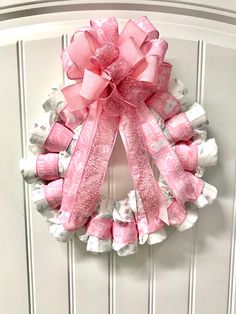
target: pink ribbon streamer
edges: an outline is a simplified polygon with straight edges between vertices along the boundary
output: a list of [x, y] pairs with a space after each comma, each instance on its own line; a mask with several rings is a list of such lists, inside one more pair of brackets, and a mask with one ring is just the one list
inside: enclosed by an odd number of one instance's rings
[[174, 150], [165, 136], [162, 131], [155, 119], [145, 105], [141, 104], [136, 111], [138, 113], [139, 119], [141, 123], [145, 140], [149, 153], [154, 160], [158, 169], [168, 185], [176, 199], [179, 202], [183, 205], [187, 201], [194, 198], [194, 190], [187, 174], [184, 170], [182, 165]]
[[122, 116], [120, 127], [120, 132], [121, 136], [126, 152], [128, 159], [129, 165], [135, 188], [139, 193], [142, 205], [145, 209], [147, 216], [148, 221], [150, 224], [161, 219], [168, 224], [168, 217], [164, 216], [167, 210], [164, 197], [155, 179], [149, 163], [146, 148], [143, 143], [142, 138], [142, 131], [140, 127], [137, 123], [138, 117], [136, 113], [135, 108], [128, 107], [125, 111]]
[[61, 210], [70, 212], [70, 219], [63, 224], [69, 231], [77, 228], [84, 224], [84, 217], [89, 218], [92, 214], [99, 198], [100, 192], [105, 175], [107, 167], [116, 137], [119, 123], [119, 117], [109, 116], [102, 108], [101, 104], [94, 103], [91, 106], [88, 117], [86, 120], [81, 133], [72, 158], [67, 171], [63, 189], [63, 196]]
[[[70, 45], [63, 51], [62, 56], [63, 65], [68, 78], [76, 80], [75, 84], [65, 87], [62, 91], [70, 109], [79, 112], [84, 109], [87, 115], [81, 133], [70, 162], [64, 182], [62, 203], [60, 211], [68, 213], [68, 220], [62, 222], [67, 230], [74, 230], [82, 226], [92, 214], [99, 197], [107, 166], [114, 144], [119, 129], [125, 147], [135, 187], [138, 192], [149, 223], [161, 227], [165, 221], [168, 225], [168, 215], [164, 197], [155, 179], [149, 163], [148, 153], [154, 159], [161, 174], [168, 184], [178, 202], [182, 204], [187, 200], [194, 198], [194, 192], [190, 181], [173, 149], [147, 107], [146, 102], [154, 95], [167, 93], [172, 65], [164, 61], [167, 44], [164, 40], [158, 38], [158, 32], [147, 17], [141, 17], [135, 21], [129, 20], [119, 35], [117, 19], [113, 18], [90, 21], [90, 26], [78, 30], [72, 37]], [[170, 117], [175, 110], [179, 110], [178, 105], [173, 96], [167, 95], [174, 103], [174, 109], [167, 111], [160, 104], [161, 109], [164, 113], [164, 118]], [[173, 128], [174, 124], [169, 124], [169, 132]], [[149, 229], [154, 229], [150, 224]]]

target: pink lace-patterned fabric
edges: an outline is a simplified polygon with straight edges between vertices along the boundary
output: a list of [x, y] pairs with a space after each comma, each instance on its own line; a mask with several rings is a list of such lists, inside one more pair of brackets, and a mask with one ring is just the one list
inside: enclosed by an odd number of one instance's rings
[[[67, 171], [67, 177], [65, 181], [63, 192], [68, 191], [63, 197], [61, 209], [63, 211], [71, 211], [69, 222], [63, 225], [69, 230], [77, 229], [84, 220], [82, 217], [90, 217], [93, 212], [100, 195], [100, 190], [105, 176], [106, 170], [117, 134], [119, 122], [119, 117], [108, 116], [104, 110], [103, 113], [97, 113], [100, 118], [97, 122], [97, 128], [93, 129], [94, 123], [90, 124], [91, 120], [86, 120], [78, 142], [78, 146]], [[70, 206], [71, 200], [71, 196], [74, 200], [74, 206], [72, 210]], [[88, 144], [90, 140], [90, 149], [88, 152]], [[81, 216], [81, 208], [84, 208]], [[96, 133], [92, 136], [92, 135], [96, 129]], [[69, 196], [69, 201], [65, 196]], [[81, 156], [83, 153], [84, 157]]]
[[167, 210], [164, 197], [158, 185], [157, 184], [150, 166], [146, 150], [144, 145], [142, 141], [142, 133], [140, 127], [136, 122], [138, 118], [136, 112], [134, 108], [128, 107], [124, 113], [121, 120], [120, 128], [120, 132], [126, 151], [128, 159], [130, 169], [134, 184], [135, 189], [138, 190], [142, 204], [147, 214], [147, 219], [150, 224], [156, 221], [159, 226], [163, 225], [159, 222], [160, 218], [159, 215], [159, 211], [165, 212]]

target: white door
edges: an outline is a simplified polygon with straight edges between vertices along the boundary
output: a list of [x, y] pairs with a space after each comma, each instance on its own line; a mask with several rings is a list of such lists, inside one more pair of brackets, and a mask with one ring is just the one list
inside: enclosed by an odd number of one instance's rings
[[[62, 1], [12, 1], [2, 0], [0, 6], [0, 135], [1, 152], [0, 159], [0, 214], [1, 219], [0, 238], [0, 314], [92, 314], [96, 313], [111, 314], [236, 314], [235, 299], [236, 262], [235, 257], [236, 217], [235, 192], [236, 148], [236, 104], [235, 100], [236, 80], [236, 6], [234, 1], [172, 1], [81, 1], [72, 0]], [[67, 245], [56, 241], [49, 235], [47, 225], [33, 207], [30, 197], [30, 189], [23, 183], [19, 172], [18, 161], [25, 152], [25, 144], [29, 127], [42, 113], [41, 105], [50, 87], [63, 81], [60, 53], [67, 34], [88, 22], [90, 18], [115, 16], [122, 26], [128, 18], [135, 18], [146, 14], [169, 43], [167, 59], [174, 64], [174, 75], [184, 81], [188, 89], [188, 103], [198, 101], [205, 105], [210, 122], [209, 134], [217, 139], [219, 146], [219, 166], [207, 170], [205, 180], [218, 187], [219, 194], [215, 204], [200, 211], [200, 218], [195, 228], [183, 233], [176, 232], [161, 245], [152, 247], [144, 246], [133, 256], [121, 258], [114, 254], [97, 256], [86, 253], [84, 244], [76, 240]], [[131, 186], [125, 154], [119, 141], [115, 148], [106, 182], [116, 197], [123, 197]]]

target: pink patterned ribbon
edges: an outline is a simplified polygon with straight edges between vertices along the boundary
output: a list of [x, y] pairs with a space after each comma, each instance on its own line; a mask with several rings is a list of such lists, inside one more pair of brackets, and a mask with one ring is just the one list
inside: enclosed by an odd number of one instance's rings
[[111, 239], [112, 237], [112, 219], [108, 219], [100, 217], [92, 217], [88, 224], [87, 233], [100, 239]]
[[179, 113], [180, 109], [180, 104], [178, 100], [169, 92], [167, 91], [161, 92], [157, 91], [147, 102], [148, 106], [149, 106], [155, 110], [160, 116], [162, 119], [166, 120]]
[[71, 109], [70, 104], [67, 104], [67, 105], [63, 107], [59, 114], [60, 118], [60, 119], [65, 125], [65, 126], [71, 130], [73, 130], [85, 120], [87, 116], [88, 112], [87, 108], [83, 108], [80, 110], [76, 110], [76, 109], [72, 107]]
[[[163, 61], [168, 44], [163, 40], [158, 38], [158, 32], [147, 17], [141, 17], [135, 21], [129, 20], [119, 35], [118, 30], [118, 25], [115, 18], [96, 20], [91, 20], [90, 26], [78, 30], [72, 37], [70, 45], [63, 51], [62, 56], [63, 65], [68, 78], [76, 80], [75, 84], [65, 87], [62, 91], [70, 109], [79, 112], [84, 109], [88, 114], [85, 120], [79, 139], [72, 156], [64, 182], [62, 203], [60, 211], [69, 213], [61, 215], [69, 219], [62, 221], [67, 230], [75, 230], [83, 225], [93, 213], [101, 188], [110, 156], [112, 152], [118, 129], [125, 146], [131, 172], [135, 187], [140, 197], [140, 207], [144, 208], [150, 230], [153, 225], [161, 227], [165, 221], [168, 225], [168, 215], [164, 197], [155, 179], [149, 164], [148, 153], [153, 157], [160, 172], [170, 187], [178, 202], [182, 204], [187, 200], [194, 197], [189, 178], [185, 173], [175, 152], [158, 126], [145, 103], [156, 93], [166, 93], [168, 88], [172, 65]], [[178, 103], [174, 102], [173, 108], [166, 108], [166, 117], [171, 117], [170, 113], [178, 109]], [[174, 96], [168, 95], [170, 99], [174, 100]], [[172, 122], [169, 131], [174, 127]]]
[[138, 234], [135, 221], [125, 223], [114, 221], [113, 223], [112, 232], [112, 236], [113, 240], [115, 243], [124, 244], [128, 244], [133, 242], [137, 240]]
[[186, 207], [180, 204], [175, 200], [173, 200], [169, 206], [168, 209], [168, 215], [170, 224], [173, 225], [181, 224], [184, 220], [186, 216], [187, 212]]
[[55, 123], [52, 127], [49, 134], [45, 141], [44, 146], [48, 151], [53, 152], [59, 152], [65, 150], [69, 145], [73, 137], [73, 132], [61, 124], [59, 123]]
[[195, 197], [194, 190], [187, 174], [184, 170], [182, 165], [174, 150], [165, 136], [162, 131], [155, 119], [145, 105], [141, 104], [137, 110], [138, 115], [142, 126], [144, 136], [149, 153], [154, 160], [161, 174], [165, 180], [172, 192], [176, 199], [179, 203], [184, 205], [185, 202]]
[[195, 144], [190, 145], [182, 144], [182, 143], [174, 146], [175, 151], [185, 170], [192, 171], [196, 170], [198, 163], [198, 146]]
[[37, 157], [36, 166], [36, 173], [38, 177], [44, 180], [54, 180], [59, 178], [58, 167], [58, 161], [59, 157], [58, 154], [53, 153], [50, 153], [46, 154], [41, 154]]
[[47, 201], [50, 206], [51, 207], [55, 209], [59, 207], [61, 203], [62, 199], [63, 187], [63, 179], [59, 179], [54, 181], [53, 181], [43, 187], [45, 197]]
[[185, 113], [180, 113], [167, 121], [166, 126], [167, 133], [168, 133], [170, 138], [173, 142], [186, 141], [190, 139], [193, 135], [193, 129]]
[[158, 221], [160, 218], [168, 224], [168, 217], [165, 216], [166, 210], [166, 206], [164, 197], [155, 179], [149, 163], [148, 157], [145, 146], [142, 140], [142, 131], [139, 124], [137, 124], [138, 117], [136, 113], [135, 108], [127, 107], [122, 117], [120, 127], [120, 132], [125, 148], [128, 159], [130, 171], [133, 178], [135, 188], [139, 193], [142, 205], [145, 209], [147, 216], [148, 221], [151, 225], [151, 222]]

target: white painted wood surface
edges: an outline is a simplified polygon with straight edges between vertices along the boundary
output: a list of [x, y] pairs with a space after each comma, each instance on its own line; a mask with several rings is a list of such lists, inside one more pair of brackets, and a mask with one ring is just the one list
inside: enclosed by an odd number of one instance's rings
[[[1, 135], [0, 186], [2, 226], [0, 233], [0, 314], [39, 314], [91, 314], [95, 313], [114, 314], [236, 314], [235, 297], [235, 261], [236, 209], [235, 205], [236, 119], [235, 89], [236, 83], [236, 14], [234, 1], [200, 1], [193, 3], [189, 1], [122, 1], [93, 1], [79, 1], [0, 1], [0, 63], [1, 67], [0, 90], [1, 101], [0, 130]], [[18, 159], [26, 153], [25, 146], [28, 129], [32, 123], [42, 112], [41, 104], [47, 94], [49, 87], [63, 81], [60, 54], [63, 43], [62, 36], [87, 23], [89, 18], [115, 15], [122, 26], [127, 18], [137, 18], [141, 14], [149, 17], [169, 43], [168, 59], [174, 64], [174, 74], [186, 83], [189, 91], [188, 102], [201, 101], [206, 108], [210, 122], [209, 133], [216, 138], [219, 145], [219, 162], [216, 168], [207, 170], [205, 179], [218, 187], [219, 195], [216, 203], [200, 211], [199, 222], [195, 228], [183, 233], [175, 232], [167, 241], [156, 247], [141, 246], [138, 254], [123, 259], [112, 254], [97, 256], [86, 253], [84, 244], [76, 240], [67, 245], [59, 243], [48, 234], [48, 227], [31, 203], [28, 186], [24, 185], [18, 170]], [[111, 159], [104, 190], [116, 197], [123, 197], [131, 186], [124, 150], [119, 139]]]

